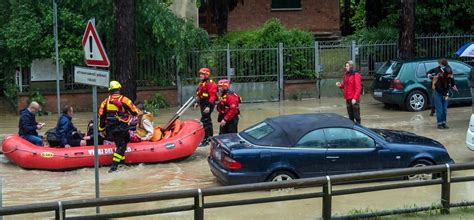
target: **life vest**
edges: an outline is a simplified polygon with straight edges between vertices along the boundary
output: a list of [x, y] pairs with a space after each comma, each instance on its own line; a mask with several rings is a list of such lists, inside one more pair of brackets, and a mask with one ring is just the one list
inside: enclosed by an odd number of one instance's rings
[[206, 100], [212, 103], [212, 104], [215, 102], [217, 94], [217, 86], [211, 79], [204, 81], [199, 83], [197, 88], [196, 91], [196, 95], [198, 98], [198, 100]]
[[121, 95], [117, 95], [113, 94], [115, 95], [111, 95], [107, 98], [106, 107], [105, 107], [107, 115], [107, 120], [109, 121], [113, 121], [114, 119], [124, 123], [128, 123], [131, 119], [131, 117], [127, 110], [126, 111], [123, 101], [125, 96]]
[[220, 115], [224, 115], [224, 120], [226, 120], [227, 121], [240, 114], [239, 105], [242, 101], [242, 98], [235, 92], [231, 91], [227, 91], [227, 93], [219, 97], [219, 102], [217, 106], [217, 111], [218, 111]]
[[169, 130], [165, 131], [162, 139], [167, 139], [176, 136], [178, 134], [182, 127], [183, 123], [181, 120], [176, 120], [172, 126]]

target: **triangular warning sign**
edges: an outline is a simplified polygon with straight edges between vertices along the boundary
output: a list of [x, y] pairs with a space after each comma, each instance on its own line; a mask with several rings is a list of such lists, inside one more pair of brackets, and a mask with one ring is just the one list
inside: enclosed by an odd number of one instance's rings
[[85, 57], [85, 61], [88, 66], [105, 67], [109, 67], [110, 65], [109, 61], [94, 25], [91, 20], [89, 21], [82, 40], [82, 44], [84, 51]]

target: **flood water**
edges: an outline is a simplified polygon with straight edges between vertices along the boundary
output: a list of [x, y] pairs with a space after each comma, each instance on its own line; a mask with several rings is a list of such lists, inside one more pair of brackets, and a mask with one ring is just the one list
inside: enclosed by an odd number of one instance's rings
[[[209, 152], [209, 147], [198, 148], [195, 154], [183, 161], [122, 167], [119, 172], [108, 174], [108, 167], [100, 168], [100, 182], [101, 196], [113, 196], [174, 190], [220, 186], [209, 170], [206, 159]], [[3, 205], [5, 206], [52, 201], [95, 198], [94, 180], [94, 168], [88, 168], [64, 172], [55, 172], [21, 169], [7, 160], [4, 155], [0, 155], [0, 176], [3, 182]], [[458, 163], [474, 161], [474, 152], [469, 151], [464, 144], [471, 110], [471, 106], [457, 106], [448, 108], [448, 124], [451, 128], [447, 130], [436, 130], [436, 118], [429, 116], [429, 110], [414, 113], [398, 110], [386, 109], [383, 104], [377, 102], [369, 96], [364, 96], [361, 105], [362, 123], [368, 127], [404, 130], [438, 140], [447, 147], [452, 158]], [[379, 210], [430, 205], [440, 201], [440, 186], [412, 188], [333, 197], [333, 214], [346, 214], [355, 210]], [[321, 199], [308, 199], [304, 200], [262, 204], [256, 205], [205, 210], [206, 219], [313, 219], [321, 217]], [[333, 112], [346, 115], [345, 102], [340, 98], [322, 98], [309, 100], [266, 103], [242, 104], [239, 128], [243, 129], [260, 121], [267, 117], [286, 114], [320, 112]], [[114, 206], [101, 208], [103, 213], [114, 211], [119, 212], [187, 204], [191, 204], [193, 200], [171, 200], [164, 202], [153, 202], [136, 205]], [[470, 201], [474, 200], [474, 183], [453, 183], [451, 198], [452, 202]], [[320, 189], [300, 189], [287, 192], [258, 192], [209, 198], [205, 201], [224, 201], [228, 198], [241, 199], [270, 195], [290, 194], [321, 190]], [[0, 140], [7, 134], [17, 132], [18, 116], [1, 112], [0, 119]], [[136, 219], [150, 218], [171, 219], [190, 219], [193, 215], [192, 211], [164, 215], [137, 217]], [[84, 130], [93, 113], [76, 113], [72, 120], [79, 129]], [[165, 124], [177, 108], [161, 110], [155, 119], [155, 124]], [[38, 122], [46, 122], [46, 126], [41, 132], [54, 127], [56, 123], [56, 115], [37, 117]], [[8, 219], [31, 217], [38, 218], [51, 218], [55, 213], [39, 213], [41, 214], [6, 217]], [[67, 211], [68, 216], [80, 214], [93, 214], [96, 209], [79, 209]], [[188, 110], [182, 118], [199, 118], [199, 111]], [[355, 185], [335, 186], [335, 189], [348, 188]], [[467, 173], [454, 173], [456, 177]], [[214, 112], [214, 122], [217, 116]], [[356, 184], [362, 186], [367, 184]]]

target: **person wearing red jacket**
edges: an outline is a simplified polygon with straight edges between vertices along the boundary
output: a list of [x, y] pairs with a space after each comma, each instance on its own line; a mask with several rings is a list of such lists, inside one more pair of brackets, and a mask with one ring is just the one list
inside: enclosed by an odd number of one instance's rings
[[212, 74], [209, 68], [202, 68], [199, 70], [200, 78], [200, 82], [198, 85], [196, 92], [196, 102], [194, 106], [195, 110], [199, 105], [201, 112], [201, 121], [203, 125], [205, 133], [205, 136], [200, 146], [206, 146], [209, 142], [209, 138], [213, 136], [213, 128], [212, 123], [211, 114], [214, 108], [215, 103], [217, 96], [217, 85], [208, 77]]
[[230, 80], [224, 79], [218, 82], [219, 89], [221, 93], [217, 107], [218, 115], [218, 121], [220, 125], [220, 129], [219, 134], [237, 133], [237, 130], [239, 118], [238, 116], [240, 113], [239, 108], [240, 98], [238, 94], [233, 91], [229, 90], [230, 86]]
[[360, 112], [360, 107], [361, 83], [361, 77], [359, 72], [353, 70], [353, 61], [348, 61], [345, 65], [345, 71], [342, 83], [337, 81], [336, 85], [343, 90], [344, 96], [345, 101], [346, 99], [346, 104], [348, 113], [350, 120], [354, 121], [359, 124], [361, 123]]

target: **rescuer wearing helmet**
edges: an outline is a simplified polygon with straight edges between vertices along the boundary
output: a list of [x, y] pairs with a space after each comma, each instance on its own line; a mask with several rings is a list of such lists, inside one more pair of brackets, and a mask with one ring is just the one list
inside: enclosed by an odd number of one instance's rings
[[125, 161], [125, 153], [130, 137], [128, 132], [129, 128], [128, 122], [130, 121], [132, 115], [135, 116], [138, 114], [138, 110], [131, 100], [120, 93], [121, 85], [118, 81], [110, 81], [109, 88], [110, 95], [101, 103], [98, 114], [99, 118], [99, 124], [98, 128], [102, 136], [105, 136], [105, 132], [112, 136], [116, 146], [116, 150], [113, 155], [113, 163], [108, 173], [116, 171], [119, 164]]
[[239, 108], [239, 104], [241, 100], [240, 96], [235, 92], [230, 89], [230, 81], [226, 79], [221, 79], [223, 80], [219, 80], [218, 85], [220, 93], [219, 100], [217, 107], [218, 115], [218, 121], [220, 125], [220, 129], [219, 134], [237, 133], [238, 123], [239, 119], [238, 115], [240, 114]]
[[200, 106], [201, 116], [201, 121], [204, 127], [205, 135], [203, 140], [201, 146], [207, 145], [209, 141], [209, 137], [213, 136], [213, 128], [212, 123], [211, 116], [217, 96], [217, 85], [213, 81], [209, 79], [211, 72], [209, 68], [202, 68], [199, 70], [200, 78], [200, 82], [198, 85], [196, 92], [196, 102], [194, 108]]

